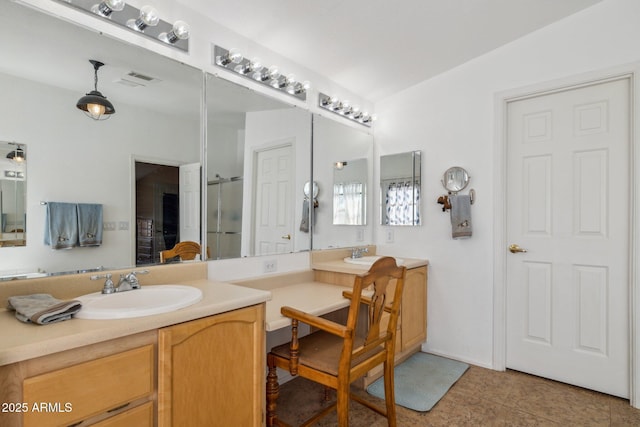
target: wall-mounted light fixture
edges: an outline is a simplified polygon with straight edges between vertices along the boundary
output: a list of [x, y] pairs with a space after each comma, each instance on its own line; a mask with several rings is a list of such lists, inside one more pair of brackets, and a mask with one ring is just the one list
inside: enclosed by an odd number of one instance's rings
[[242, 53], [236, 49], [232, 49], [228, 50], [214, 44], [213, 55], [213, 63], [218, 66], [234, 72], [244, 77], [289, 94], [304, 101], [306, 98], [307, 91], [310, 87], [310, 83], [306, 81], [301, 82], [292, 74], [285, 76], [281, 73], [277, 66], [272, 66], [268, 67], [264, 66], [260, 60], [256, 58], [250, 60], [244, 57]]
[[376, 120], [376, 116], [360, 110], [360, 107], [356, 105], [351, 105], [350, 101], [344, 100], [340, 101], [337, 97], [333, 97], [319, 92], [319, 99], [318, 103], [319, 107], [366, 126], [371, 127], [372, 122]]
[[76, 105], [78, 109], [82, 110], [90, 117], [95, 120], [105, 120], [115, 113], [115, 109], [109, 100], [97, 90], [98, 80], [98, 69], [104, 65], [101, 61], [91, 60], [89, 62], [94, 66], [94, 89], [79, 99]]
[[126, 4], [125, 0], [56, 0], [59, 2], [87, 12], [119, 25], [168, 45], [175, 47], [188, 52], [189, 48], [188, 40], [190, 35], [190, 28], [185, 22], [179, 20], [172, 24], [162, 20], [157, 10], [149, 4], [138, 9], [130, 5]]

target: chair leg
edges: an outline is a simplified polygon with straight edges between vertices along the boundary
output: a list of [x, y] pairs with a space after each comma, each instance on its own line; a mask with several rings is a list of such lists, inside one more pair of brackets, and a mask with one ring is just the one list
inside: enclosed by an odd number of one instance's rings
[[336, 404], [338, 424], [339, 427], [348, 427], [349, 423], [349, 412], [350, 396], [349, 383], [345, 381], [346, 384], [340, 384], [336, 390], [337, 394]]
[[267, 427], [273, 427], [277, 422], [276, 410], [277, 400], [279, 393], [279, 387], [275, 362], [272, 355], [268, 353], [267, 358], [268, 371], [266, 385], [266, 423]]
[[396, 411], [394, 389], [394, 363], [388, 360], [384, 362], [384, 383], [385, 393], [386, 413], [389, 427], [396, 427]]

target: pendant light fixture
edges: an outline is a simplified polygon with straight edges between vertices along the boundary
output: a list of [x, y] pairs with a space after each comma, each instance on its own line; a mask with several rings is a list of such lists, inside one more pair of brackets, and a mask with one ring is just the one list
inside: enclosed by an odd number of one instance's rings
[[115, 113], [115, 109], [111, 103], [106, 97], [99, 92], [97, 87], [98, 83], [98, 69], [104, 65], [102, 62], [95, 60], [88, 60], [94, 66], [94, 89], [78, 100], [76, 107], [84, 111], [90, 117], [95, 120], [105, 120]]
[[[20, 145], [16, 144], [17, 148], [6, 155], [6, 158], [11, 160], [12, 161], [17, 164], [23, 164], [26, 160], [26, 156], [25, 152]], [[11, 143], [9, 144], [13, 144], [15, 143]]]

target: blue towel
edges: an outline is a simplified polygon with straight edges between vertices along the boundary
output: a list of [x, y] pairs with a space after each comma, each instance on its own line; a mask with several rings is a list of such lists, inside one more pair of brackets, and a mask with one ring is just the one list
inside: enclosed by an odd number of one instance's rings
[[83, 247], [92, 246], [100, 246], [102, 243], [103, 217], [103, 210], [101, 204], [86, 204], [80, 203], [77, 205], [78, 225], [78, 232], [79, 246]]
[[78, 224], [77, 207], [75, 203], [48, 202], [46, 206], [46, 215], [44, 239], [44, 243], [51, 246], [52, 249], [69, 249], [75, 247], [78, 242]]

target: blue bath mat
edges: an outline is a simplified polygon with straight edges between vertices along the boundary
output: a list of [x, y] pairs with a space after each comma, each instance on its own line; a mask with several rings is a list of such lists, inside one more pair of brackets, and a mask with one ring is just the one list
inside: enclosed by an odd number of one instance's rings
[[[430, 410], [445, 394], [449, 389], [462, 375], [468, 369], [468, 365], [464, 363], [426, 353], [419, 352], [413, 355], [408, 359], [395, 367], [394, 371], [395, 381], [395, 398], [396, 404], [416, 411], [425, 412]], [[366, 388], [368, 393], [384, 400], [384, 387], [383, 378], [380, 378]]]

